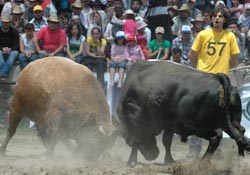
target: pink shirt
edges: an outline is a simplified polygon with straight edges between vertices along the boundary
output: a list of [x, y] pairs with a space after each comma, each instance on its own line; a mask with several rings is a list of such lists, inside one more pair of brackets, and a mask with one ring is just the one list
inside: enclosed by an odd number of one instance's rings
[[125, 23], [123, 26], [123, 31], [128, 35], [136, 35], [137, 31], [137, 26], [136, 22], [132, 19], [127, 19], [126, 18]]
[[119, 59], [127, 57], [125, 56], [125, 52], [126, 46], [124, 45], [121, 46], [116, 44], [113, 44], [111, 48], [111, 55], [115, 57], [113, 58]]
[[42, 41], [42, 49], [45, 50], [52, 51], [52, 52], [56, 50], [59, 46], [64, 45], [64, 47], [67, 43], [66, 35], [64, 31], [65, 30], [59, 29], [55, 31], [53, 31], [48, 27], [43, 27], [38, 33], [37, 31], [36, 37], [37, 39]]
[[128, 61], [139, 60], [145, 60], [145, 58], [141, 48], [139, 45], [134, 45], [136, 46], [127, 46], [125, 50], [125, 55]]

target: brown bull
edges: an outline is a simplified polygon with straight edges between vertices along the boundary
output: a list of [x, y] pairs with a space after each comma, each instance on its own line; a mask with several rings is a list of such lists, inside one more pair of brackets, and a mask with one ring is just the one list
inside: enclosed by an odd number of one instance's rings
[[[7, 145], [12, 136], [15, 134], [17, 126], [25, 116], [36, 123], [38, 128], [38, 133], [47, 148], [47, 154], [51, 155], [58, 140], [62, 140], [68, 149], [73, 152], [77, 150], [83, 152], [85, 158], [96, 159], [115, 142], [115, 136], [113, 128], [109, 122], [109, 108], [105, 96], [99, 83], [90, 70], [84, 66], [73, 62], [63, 57], [49, 57], [34, 62], [28, 65], [21, 73], [14, 90], [14, 94], [9, 117], [9, 126], [7, 135], [0, 149], [1, 153], [5, 154]], [[76, 149], [72, 148], [72, 143], [69, 139], [75, 140], [76, 144]], [[81, 150], [85, 148], [89, 150]]]

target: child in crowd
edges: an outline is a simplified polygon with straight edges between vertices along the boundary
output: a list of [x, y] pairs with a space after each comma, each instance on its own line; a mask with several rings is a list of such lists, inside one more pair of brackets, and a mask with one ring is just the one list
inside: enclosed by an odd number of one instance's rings
[[71, 24], [70, 24], [67, 30], [68, 37], [67, 38], [67, 54], [70, 59], [80, 64], [83, 62], [83, 52], [85, 44], [85, 40], [86, 40], [85, 36], [81, 34], [81, 27], [79, 23], [73, 23]]
[[111, 58], [112, 62], [109, 64], [110, 72], [110, 80], [111, 86], [114, 86], [114, 81], [115, 71], [117, 67], [119, 71], [119, 81], [117, 87], [120, 88], [121, 88], [123, 84], [124, 72], [125, 71], [127, 62], [125, 54], [124, 54], [126, 46], [125, 43], [125, 33], [122, 31], [118, 31], [115, 38], [114, 43], [112, 46], [111, 51]]
[[125, 55], [129, 63], [128, 64], [130, 65], [134, 63], [138, 60], [145, 60], [145, 59], [144, 55], [140, 46], [136, 44], [136, 37], [133, 35], [129, 35], [129, 37], [128, 35], [126, 39], [127, 41], [127, 46], [125, 50]]
[[137, 25], [135, 21], [135, 17], [134, 12], [130, 9], [129, 9], [125, 11], [125, 18], [126, 19], [122, 20], [117, 19], [116, 15], [114, 13], [112, 20], [112, 21], [114, 24], [118, 24], [123, 26], [123, 31], [125, 32], [126, 36], [129, 35], [134, 35], [134, 37], [137, 33]]
[[22, 70], [28, 63], [29, 63], [37, 59], [38, 59], [38, 54], [37, 56], [36, 51], [33, 39], [34, 37], [34, 25], [30, 23], [29, 23], [25, 25], [25, 33], [20, 35], [19, 41], [20, 49], [20, 53], [18, 57], [18, 58], [20, 62], [20, 66]]
[[177, 63], [181, 63], [182, 51], [180, 48], [173, 48], [172, 51], [172, 55], [171, 59], [172, 61]]
[[137, 24], [137, 43], [141, 48], [143, 52], [145, 59], [147, 59], [147, 50], [148, 42], [146, 36], [147, 38], [145, 31], [145, 27], [148, 25], [143, 21], [138, 21]]

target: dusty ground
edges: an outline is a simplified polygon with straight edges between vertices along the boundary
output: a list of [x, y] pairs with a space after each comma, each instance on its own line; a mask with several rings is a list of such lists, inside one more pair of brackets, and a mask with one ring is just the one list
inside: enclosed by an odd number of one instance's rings
[[[248, 155], [244, 158], [238, 158], [235, 143], [229, 139], [224, 139], [222, 149], [223, 158], [213, 158], [211, 165], [204, 164], [199, 160], [194, 161], [186, 159], [186, 157], [188, 150], [188, 145], [180, 142], [177, 135], [175, 137], [172, 149], [173, 156], [177, 161], [175, 164], [167, 166], [162, 166], [158, 164], [163, 162], [164, 150], [160, 142], [159, 145], [161, 152], [160, 156], [153, 162], [146, 162], [140, 154], [138, 160], [143, 163], [134, 168], [130, 168], [125, 165], [131, 149], [125, 144], [123, 139], [118, 138], [114, 146], [110, 151], [111, 158], [102, 159], [97, 162], [86, 162], [73, 160], [63, 145], [59, 144], [57, 145], [55, 158], [51, 159], [47, 159], [40, 155], [46, 150], [38, 138], [35, 130], [25, 128], [19, 128], [16, 134], [10, 142], [8, 146], [6, 156], [4, 157], [0, 157], [0, 174], [3, 175], [173, 175], [171, 174], [180, 175], [250, 175], [250, 155]], [[6, 133], [6, 129], [0, 129], [0, 143], [2, 143]], [[205, 140], [203, 150], [206, 148], [207, 143]]]

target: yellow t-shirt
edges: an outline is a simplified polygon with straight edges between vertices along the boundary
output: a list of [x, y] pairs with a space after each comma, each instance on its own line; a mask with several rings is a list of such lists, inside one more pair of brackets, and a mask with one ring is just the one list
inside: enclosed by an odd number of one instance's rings
[[[92, 37], [91, 36], [87, 38], [87, 42], [89, 43], [90, 47], [90, 52], [93, 53], [98, 53], [97, 49], [97, 45], [94, 41]], [[107, 42], [103, 37], [101, 40], [101, 46], [106, 46]]]
[[199, 32], [193, 44], [191, 49], [197, 52], [198, 54], [197, 69], [198, 69], [205, 72], [212, 73], [223, 73], [227, 75], [229, 74], [230, 64], [231, 55], [235, 55], [240, 53], [236, 39], [234, 34], [233, 33], [226, 30], [222, 30], [224, 31], [218, 33], [213, 31], [212, 29], [209, 29]]

